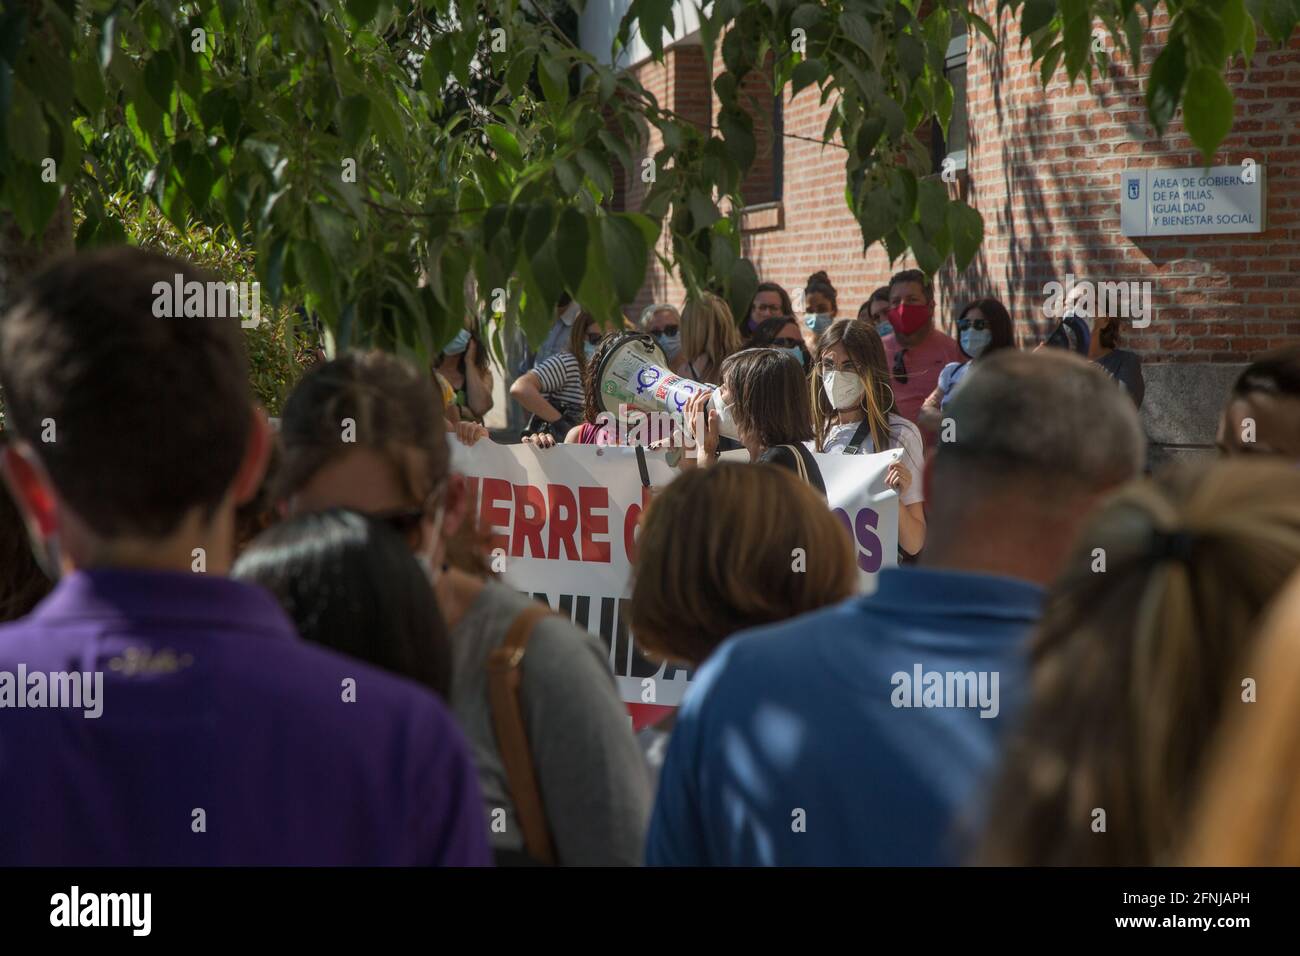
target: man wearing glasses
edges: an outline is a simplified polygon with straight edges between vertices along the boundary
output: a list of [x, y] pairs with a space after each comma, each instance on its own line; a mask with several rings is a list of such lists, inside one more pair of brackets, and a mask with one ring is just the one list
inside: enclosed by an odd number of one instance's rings
[[[891, 381], [897, 413], [918, 425], [919, 412], [925, 400], [936, 387], [939, 374], [947, 363], [964, 361], [965, 357], [953, 339], [935, 327], [933, 287], [922, 271], [913, 269], [896, 273], [889, 282], [890, 311], [887, 316], [894, 332], [883, 339], [892, 374]], [[922, 428], [927, 448], [934, 443], [936, 435]]]

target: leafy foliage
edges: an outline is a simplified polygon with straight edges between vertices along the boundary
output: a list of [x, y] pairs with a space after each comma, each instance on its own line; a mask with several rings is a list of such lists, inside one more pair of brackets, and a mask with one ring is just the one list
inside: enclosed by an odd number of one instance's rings
[[[371, 344], [427, 357], [452, 338], [466, 314], [488, 315], [494, 301], [505, 300], [491, 346], [500, 361], [502, 336], [520, 325], [534, 342], [543, 335], [564, 292], [610, 320], [636, 294], [665, 223], [671, 240], [664, 264], [678, 270], [689, 292], [715, 288], [742, 311], [756, 283], [753, 265], [740, 255], [741, 186], [756, 149], [753, 117], [765, 111], [745, 93], [748, 74], [770, 70], [774, 95], [788, 83], [834, 101], [823, 138], [845, 148], [846, 202], [861, 224], [864, 246], [880, 241], [894, 259], [909, 249], [929, 273], [951, 257], [964, 268], [982, 241], [982, 218], [934, 177], [916, 130], [933, 116], [946, 125], [954, 98], [942, 66], [954, 23], [993, 38], [993, 29], [958, 0], [845, 0], [716, 0], [700, 18], [701, 37], [709, 53], [720, 49], [716, 129], [704, 131], [662, 107], [633, 76], [604, 65], [574, 43], [572, 23], [584, 0], [417, 0], [401, 4], [383, 0], [27, 0], [6, 5], [0, 19], [0, 204], [30, 237], [41, 234], [66, 189], [76, 197], [81, 243], [122, 241], [129, 229], [109, 196], [121, 188], [140, 193], [186, 238], [196, 226], [233, 239], [246, 249], [269, 302], [303, 301], [338, 345]], [[1253, 56], [1257, 24], [1281, 42], [1300, 20], [1300, 0], [1181, 0], [1166, 5], [1173, 19], [1169, 42], [1154, 63], [1147, 91], [1150, 117], [1161, 130], [1182, 103], [1190, 136], [1208, 157], [1230, 128], [1232, 99], [1221, 78], [1229, 56]], [[1107, 65], [1092, 53], [1091, 25], [1098, 19], [1135, 63], [1155, 0], [1003, 0], [1046, 79], [1061, 67], [1073, 81]], [[615, 175], [643, 151], [652, 126], [662, 139], [653, 186], [639, 212], [614, 211]], [[673, 17], [672, 0], [633, 0], [615, 40], [621, 47], [637, 30], [658, 58]]]
[[[119, 193], [104, 197], [105, 222], [121, 225], [122, 234], [110, 229], [111, 236], [90, 237], [89, 245], [98, 241], [124, 242], [188, 260], [227, 282], [251, 282], [255, 280], [252, 253], [232, 240], [225, 226], [209, 227], [193, 221], [181, 230], [164, 217], [156, 207], [125, 194]], [[286, 300], [276, 309], [262, 302], [259, 325], [243, 330], [248, 350], [251, 383], [255, 396], [271, 415], [278, 415], [284, 400], [302, 373], [315, 345], [314, 336]], [[84, 218], [80, 224], [83, 239], [92, 222]]]

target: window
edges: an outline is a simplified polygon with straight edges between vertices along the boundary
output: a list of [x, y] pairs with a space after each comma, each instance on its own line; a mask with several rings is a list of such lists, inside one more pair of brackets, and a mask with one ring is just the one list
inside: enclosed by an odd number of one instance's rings
[[935, 171], [941, 172], [945, 158], [951, 158], [959, 171], [967, 167], [967, 139], [968, 127], [967, 104], [967, 26], [963, 18], [957, 17], [953, 27], [954, 34], [949, 44], [945, 62], [945, 75], [953, 89], [953, 105], [949, 123], [948, 137], [946, 141], [937, 120], [933, 122], [931, 143]]

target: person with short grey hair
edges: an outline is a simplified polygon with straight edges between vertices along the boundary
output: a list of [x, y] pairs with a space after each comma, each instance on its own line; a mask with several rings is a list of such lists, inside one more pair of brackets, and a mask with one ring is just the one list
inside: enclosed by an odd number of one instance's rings
[[[1094, 503], [1111, 489], [1140, 475], [1145, 442], [1132, 401], [1095, 364], [1060, 352], [1020, 353], [1006, 349], [980, 362], [946, 408], [936, 450], [925, 469], [928, 534], [918, 565], [880, 569], [873, 593], [787, 621], [737, 634], [703, 663], [677, 715], [646, 843], [650, 865], [943, 865], [964, 860], [980, 817], [981, 786], [999, 756], [1005, 725], [1026, 698], [1024, 640], [1040, 617], [1047, 583], [1057, 577]], [[877, 527], [859, 513], [852, 524], [863, 558], [871, 552], [864, 529]]]
[[1147, 442], [1133, 403], [1103, 370], [1071, 352], [1045, 349], [1035, 354], [1005, 350], [980, 361], [946, 407], [927, 475], [928, 556], [1047, 585], [1063, 565], [1083, 519], [1102, 494], [1141, 474]]
[[661, 347], [670, 363], [675, 359], [681, 348], [680, 327], [680, 315], [677, 309], [670, 304], [658, 303], [647, 306], [641, 313], [639, 324], [642, 330], [649, 333]]

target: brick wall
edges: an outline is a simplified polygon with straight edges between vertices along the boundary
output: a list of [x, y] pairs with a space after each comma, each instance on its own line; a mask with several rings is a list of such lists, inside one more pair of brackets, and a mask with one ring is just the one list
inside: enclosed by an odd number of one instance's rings
[[[1239, 165], [1248, 156], [1266, 168], [1266, 231], [1259, 234], [1173, 237], [1125, 237], [1120, 233], [1119, 196], [1121, 171], [1127, 168], [1199, 166], [1200, 160], [1183, 129], [1181, 112], [1161, 139], [1148, 123], [1140, 84], [1127, 63], [1117, 65], [1112, 78], [1070, 88], [1060, 74], [1045, 90], [1029, 64], [1029, 50], [1018, 48], [1018, 26], [1005, 17], [999, 26], [1000, 48], [972, 37], [968, 62], [970, 133], [968, 199], [985, 217], [985, 241], [976, 260], [963, 276], [950, 269], [939, 278], [948, 298], [962, 301], [985, 290], [1001, 298], [1020, 322], [1022, 337], [1045, 332], [1051, 321], [1042, 315], [1042, 285], [1067, 274], [1111, 281], [1152, 281], [1154, 316], [1149, 328], [1126, 330], [1123, 344], [1141, 353], [1146, 362], [1241, 362], [1300, 336], [1300, 40], [1280, 51], [1262, 39], [1250, 70], [1233, 69], [1226, 76], [1236, 98], [1235, 127], [1211, 165]], [[1146, 70], [1168, 35], [1160, 22], [1142, 51]], [[983, 14], [992, 19], [996, 4], [987, 0]]]
[[[1237, 99], [1234, 132], [1214, 160], [1215, 165], [1236, 165], [1249, 156], [1266, 169], [1267, 231], [1250, 235], [1129, 239], [1119, 234], [1119, 172], [1128, 167], [1197, 165], [1199, 159], [1177, 118], [1161, 139], [1147, 123], [1140, 87], [1125, 63], [1116, 67], [1113, 77], [1070, 89], [1059, 74], [1045, 91], [1019, 42], [1018, 25], [1005, 18], [994, 26], [1003, 43], [996, 48], [980, 35], [971, 36], [968, 60], [969, 144], [967, 173], [955, 188], [985, 216], [985, 240], [975, 262], [960, 276], [950, 265], [936, 277], [942, 323], [949, 325], [959, 305], [977, 295], [994, 294], [1010, 307], [1023, 342], [1033, 343], [1053, 324], [1042, 314], [1043, 284], [1070, 274], [1102, 281], [1152, 280], [1154, 320], [1147, 330], [1127, 330], [1123, 341], [1150, 362], [1242, 362], [1273, 346], [1300, 338], [1300, 41], [1280, 51], [1262, 39], [1248, 75], [1238, 67], [1227, 74]], [[839, 292], [840, 315], [851, 315], [894, 270], [915, 265], [909, 258], [891, 266], [879, 244], [864, 253], [857, 224], [845, 207], [843, 150], [818, 141], [828, 112], [815, 89], [783, 100], [784, 183], [779, 205], [747, 213], [744, 252], [754, 261], [761, 278], [799, 289], [813, 271], [825, 269]], [[643, 62], [633, 70], [671, 108], [700, 110], [710, 90], [699, 48], [687, 42], [671, 49], [666, 66]], [[681, 301], [682, 285], [652, 261], [640, 306], [654, 300]], [[1158, 23], [1142, 53], [1148, 69], [1168, 32]], [[982, 0], [976, 8], [994, 23], [996, 0]], [[633, 209], [639, 181], [629, 189]]]

